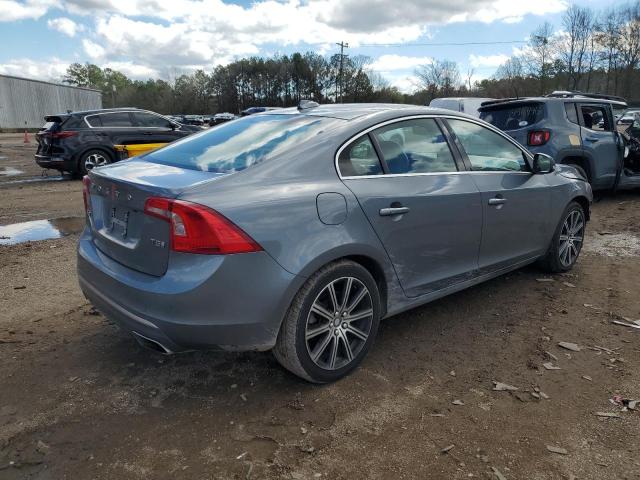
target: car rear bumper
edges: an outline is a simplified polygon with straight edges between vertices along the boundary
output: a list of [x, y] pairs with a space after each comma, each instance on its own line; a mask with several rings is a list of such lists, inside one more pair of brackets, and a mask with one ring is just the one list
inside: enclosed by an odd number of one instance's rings
[[220, 256], [181, 254], [172, 252], [167, 273], [161, 277], [154, 277], [128, 268], [107, 257], [94, 246], [90, 234], [85, 231], [79, 242], [77, 267], [80, 286], [84, 294], [98, 310], [125, 330], [161, 344], [164, 349], [171, 352], [217, 348], [228, 350], [267, 350], [273, 347], [282, 321], [293, 297], [305, 279], [288, 273], [265, 252]]
[[54, 169], [62, 171], [72, 171], [73, 169], [72, 160], [59, 156], [44, 155], [36, 154], [35, 156], [35, 160], [38, 165], [43, 168]]

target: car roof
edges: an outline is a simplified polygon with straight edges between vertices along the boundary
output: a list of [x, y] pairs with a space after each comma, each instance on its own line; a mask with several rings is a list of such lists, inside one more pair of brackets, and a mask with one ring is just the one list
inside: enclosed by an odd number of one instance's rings
[[399, 115], [428, 114], [457, 115], [458, 112], [444, 109], [414, 105], [403, 104], [361, 103], [354, 103], [350, 104], [324, 104], [313, 107], [300, 109], [295, 107], [282, 109], [275, 111], [266, 111], [257, 115], [285, 115], [302, 114], [313, 116], [325, 117], [346, 120], [352, 120], [378, 114], [382, 115], [387, 114], [393, 116], [394, 113]]
[[627, 104], [624, 102], [612, 99], [596, 98], [576, 95], [571, 97], [549, 96], [540, 96], [513, 98], [502, 99], [486, 102], [481, 106], [480, 111], [525, 103], [537, 102], [542, 103], [547, 103], [570, 102], [612, 104], [610, 105], [626, 108]]

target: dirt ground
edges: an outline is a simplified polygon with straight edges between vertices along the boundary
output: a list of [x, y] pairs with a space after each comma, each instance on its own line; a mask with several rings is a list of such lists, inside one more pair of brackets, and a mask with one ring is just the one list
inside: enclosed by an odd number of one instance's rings
[[[627, 411], [609, 401], [615, 395], [640, 400], [640, 331], [611, 323], [617, 319], [640, 320], [640, 192], [604, 196], [594, 207], [585, 248], [573, 273], [548, 277], [532, 266], [385, 321], [371, 354], [353, 375], [328, 387], [309, 385], [281, 369], [269, 353], [192, 353], [168, 357], [144, 350], [90, 308], [76, 284], [75, 265], [77, 233], [57, 239], [0, 247], [0, 479], [469, 479], [640, 479], [640, 411]], [[42, 181], [33, 161], [34, 146], [23, 146], [21, 136], [1, 136], [0, 141], [0, 224], [82, 215], [81, 181], [66, 179]], [[518, 391], [493, 391], [494, 380], [518, 387]], [[580, 345], [578, 353], [559, 347], [559, 341]], [[564, 454], [551, 452], [548, 447], [564, 448]], [[546, 370], [547, 361], [561, 369]], [[595, 415], [599, 412], [616, 415], [610, 418]]]

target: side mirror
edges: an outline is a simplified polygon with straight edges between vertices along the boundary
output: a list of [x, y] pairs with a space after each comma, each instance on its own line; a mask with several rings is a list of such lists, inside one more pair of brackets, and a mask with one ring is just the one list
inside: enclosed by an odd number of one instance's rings
[[554, 169], [555, 163], [554, 159], [550, 156], [546, 154], [540, 153], [535, 153], [533, 159], [533, 173], [538, 174], [544, 174], [552, 172]]

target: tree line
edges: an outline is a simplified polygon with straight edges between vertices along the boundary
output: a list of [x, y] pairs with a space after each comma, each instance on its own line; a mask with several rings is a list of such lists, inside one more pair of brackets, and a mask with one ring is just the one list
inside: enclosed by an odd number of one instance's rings
[[90, 64], [71, 64], [62, 80], [68, 84], [100, 89], [103, 93], [104, 107], [134, 106], [164, 113], [208, 114], [220, 112], [237, 113], [250, 106], [295, 106], [302, 99], [311, 99], [320, 103], [347, 102], [376, 102], [428, 104], [431, 99], [444, 96], [516, 97], [546, 94], [553, 90], [577, 90], [624, 96], [631, 103], [640, 103], [640, 91], [636, 86], [640, 84], [640, 0], [617, 6], [598, 12], [586, 7], [572, 5], [564, 12], [561, 31], [555, 31], [548, 22], [538, 26], [531, 34], [527, 43], [498, 68], [491, 78], [473, 82], [474, 71], [470, 70], [463, 76], [457, 63], [446, 59], [436, 60], [415, 69], [415, 93], [402, 93], [369, 67], [373, 61], [370, 57], [359, 55], [342, 57], [338, 54], [327, 57], [314, 52], [296, 53], [265, 58], [256, 56], [237, 60], [227, 65], [186, 74], [176, 74], [166, 79], [132, 80], [119, 71]]

